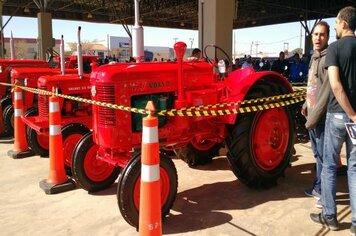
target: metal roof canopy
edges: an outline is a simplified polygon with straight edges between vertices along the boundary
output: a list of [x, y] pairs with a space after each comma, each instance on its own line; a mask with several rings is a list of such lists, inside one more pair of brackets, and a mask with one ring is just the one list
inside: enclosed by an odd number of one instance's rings
[[[53, 19], [73, 20], [102, 23], [113, 23], [126, 25], [130, 25], [134, 23], [134, 0], [3, 0], [3, 15], [30, 17], [37, 17], [38, 12], [47, 12], [51, 13]], [[237, 29], [283, 23], [294, 22], [333, 17], [335, 17], [340, 8], [350, 5], [356, 5], [356, 0], [247, 0], [236, 0], [236, 6], [233, 27]], [[189, 29], [198, 30], [198, 4], [201, 4], [202, 0], [140, 0], [141, 21], [144, 26]], [[224, 4], [224, 0], [221, 0], [221, 4]]]

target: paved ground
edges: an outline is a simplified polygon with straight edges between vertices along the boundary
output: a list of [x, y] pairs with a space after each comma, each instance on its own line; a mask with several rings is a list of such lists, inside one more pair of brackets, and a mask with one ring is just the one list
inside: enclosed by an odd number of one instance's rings
[[[177, 198], [169, 216], [163, 223], [163, 235], [212, 235], [216, 236], [241, 235], [349, 235], [350, 220], [351, 218], [346, 180], [345, 176], [339, 177], [337, 198], [338, 204], [338, 218], [341, 224], [341, 231], [333, 232], [312, 223], [308, 216], [312, 212], [319, 212], [314, 205], [316, 201], [312, 198], [306, 197], [303, 192], [305, 188], [310, 186], [313, 180], [314, 159], [311, 154], [310, 143], [296, 145], [297, 154], [293, 157], [292, 167], [287, 169], [285, 178], [279, 180], [278, 186], [266, 191], [259, 191], [248, 188], [239, 182], [230, 170], [227, 160], [224, 156], [217, 158], [209, 165], [194, 169], [189, 168], [180, 160], [174, 159], [178, 172], [179, 186]], [[81, 189], [55, 195], [46, 195], [39, 187], [39, 181], [46, 178], [48, 173], [48, 159], [37, 156], [18, 160], [10, 158], [5, 154], [12, 148], [12, 141], [0, 140], [0, 193], [0, 235], [133, 235], [137, 235], [136, 230], [127, 224], [121, 216], [117, 206], [116, 193], [116, 184], [104, 191], [94, 194], [89, 194]]]

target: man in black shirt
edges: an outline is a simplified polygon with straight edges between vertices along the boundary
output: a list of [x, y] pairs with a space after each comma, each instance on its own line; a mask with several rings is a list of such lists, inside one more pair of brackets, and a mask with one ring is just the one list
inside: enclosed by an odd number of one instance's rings
[[343, 143], [346, 142], [346, 146], [348, 169], [348, 181], [350, 201], [352, 216], [352, 224], [350, 229], [351, 235], [356, 235], [356, 146], [352, 144], [345, 127], [345, 123], [352, 122], [356, 122], [356, 39], [355, 35], [356, 23], [356, 9], [353, 7], [345, 7], [339, 11], [336, 20], [335, 28], [338, 41], [331, 44], [328, 48], [325, 65], [328, 70], [329, 79], [332, 91], [330, 95], [327, 110], [324, 143], [324, 147], [323, 166], [321, 176], [321, 187], [323, 212], [319, 214], [310, 214], [311, 218], [314, 222], [325, 225], [332, 230], [338, 230], [336, 202], [336, 176], [339, 156]]
[[282, 50], [279, 54], [279, 59], [275, 60], [272, 65], [271, 70], [277, 72], [286, 76], [288, 76], [289, 72], [289, 64], [287, 60], [285, 60], [285, 54]]

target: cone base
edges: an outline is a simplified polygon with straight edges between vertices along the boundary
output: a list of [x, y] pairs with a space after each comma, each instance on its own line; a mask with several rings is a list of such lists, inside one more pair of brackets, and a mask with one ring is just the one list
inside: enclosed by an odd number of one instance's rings
[[52, 184], [48, 183], [46, 179], [45, 179], [39, 182], [40, 189], [41, 188], [47, 194], [55, 194], [68, 191], [75, 189], [75, 184], [73, 180], [72, 179], [68, 179], [65, 183], [57, 184]]
[[9, 150], [7, 154], [8, 156], [13, 158], [14, 159], [19, 159], [27, 157], [34, 156], [35, 154], [32, 150], [20, 151]]

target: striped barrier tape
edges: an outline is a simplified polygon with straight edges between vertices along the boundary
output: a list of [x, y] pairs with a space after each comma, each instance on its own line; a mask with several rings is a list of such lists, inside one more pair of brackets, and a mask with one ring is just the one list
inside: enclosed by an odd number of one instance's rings
[[[218, 116], [252, 112], [260, 111], [270, 109], [292, 105], [301, 102], [305, 100], [305, 89], [298, 89], [298, 92], [273, 96], [246, 100], [234, 102], [218, 104], [214, 104], [177, 109], [163, 110], [157, 113], [159, 116]], [[57, 96], [62, 98], [99, 106], [146, 115], [149, 113], [144, 109], [135, 108], [104, 102], [102, 102], [84, 98], [61, 94], [45, 90], [36, 89], [23, 86], [0, 82], [0, 85], [16, 87], [29, 92], [42, 95], [53, 96]], [[231, 107], [233, 106], [242, 106], [238, 108], [218, 109], [217, 108]], [[262, 102], [268, 102], [268, 103], [252, 105], [250, 104], [260, 103]], [[288, 100], [282, 100], [280, 99], [292, 98]], [[278, 102], [270, 103], [273, 101], [277, 101]]]

